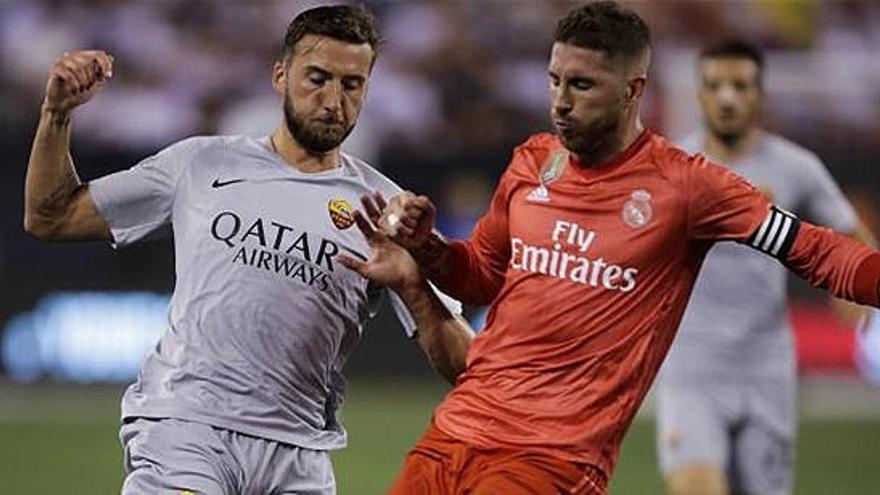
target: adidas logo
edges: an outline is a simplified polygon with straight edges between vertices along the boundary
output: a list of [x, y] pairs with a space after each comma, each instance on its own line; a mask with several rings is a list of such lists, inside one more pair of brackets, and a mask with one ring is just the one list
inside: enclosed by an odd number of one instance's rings
[[537, 187], [527, 196], [526, 200], [530, 202], [536, 202], [545, 203], [550, 202], [549, 192], [545, 186], [542, 184]]

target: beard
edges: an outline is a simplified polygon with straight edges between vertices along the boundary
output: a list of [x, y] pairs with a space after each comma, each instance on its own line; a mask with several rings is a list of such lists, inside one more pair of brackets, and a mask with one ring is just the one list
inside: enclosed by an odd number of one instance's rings
[[756, 113], [747, 109], [738, 111], [727, 108], [723, 108], [712, 114], [707, 112], [704, 117], [704, 123], [709, 132], [722, 142], [728, 147], [732, 147], [736, 145], [746, 137], [750, 129], [755, 125], [756, 119]]
[[285, 93], [283, 109], [286, 125], [294, 140], [307, 150], [316, 153], [326, 153], [340, 146], [353, 129], [354, 124], [348, 125], [344, 121], [340, 122], [341, 126], [318, 123], [310, 123], [307, 117], [297, 114], [291, 98]]
[[622, 113], [617, 111], [611, 111], [587, 125], [577, 125], [564, 132], [557, 129], [557, 134], [564, 147], [576, 155], [587, 164], [594, 163], [599, 160], [604, 159], [606, 154], [616, 146], [619, 140], [618, 131], [622, 117]]
[[723, 130], [717, 130], [712, 130], [712, 132], [722, 143], [729, 148], [732, 148], [742, 141], [745, 135], [745, 132], [738, 132]]
[[739, 143], [746, 135], [748, 127], [743, 125], [729, 126], [711, 121], [710, 119], [707, 119], [707, 126], [709, 130], [713, 135], [727, 146], [732, 147]]

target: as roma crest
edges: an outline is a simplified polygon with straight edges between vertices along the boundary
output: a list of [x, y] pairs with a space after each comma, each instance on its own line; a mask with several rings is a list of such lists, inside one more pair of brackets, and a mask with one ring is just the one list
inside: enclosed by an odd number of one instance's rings
[[329, 201], [328, 208], [330, 217], [334, 225], [340, 230], [344, 230], [352, 226], [354, 222], [353, 209], [347, 201], [343, 199], [337, 199]]
[[648, 191], [640, 189], [632, 193], [631, 198], [624, 206], [622, 214], [624, 223], [633, 228], [641, 228], [649, 224], [653, 217], [654, 212], [651, 200], [652, 196]]

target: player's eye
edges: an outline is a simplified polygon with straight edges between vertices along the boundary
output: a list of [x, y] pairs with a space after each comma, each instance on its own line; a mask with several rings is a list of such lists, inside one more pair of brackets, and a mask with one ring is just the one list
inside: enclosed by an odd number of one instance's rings
[[355, 78], [350, 79], [343, 79], [343, 86], [346, 91], [356, 91], [362, 88], [363, 84], [362, 80]]
[[309, 82], [316, 86], [322, 86], [328, 79], [327, 77], [319, 74], [313, 74], [308, 77]]
[[586, 79], [574, 79], [571, 83], [576, 89], [584, 91], [588, 90], [594, 87], [595, 83], [593, 81]]

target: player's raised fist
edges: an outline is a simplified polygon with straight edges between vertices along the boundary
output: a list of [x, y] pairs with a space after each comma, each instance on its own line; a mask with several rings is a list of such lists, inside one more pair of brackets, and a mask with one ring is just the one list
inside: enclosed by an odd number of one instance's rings
[[112, 69], [113, 57], [104, 51], [96, 50], [67, 52], [57, 59], [51, 68], [47, 85], [44, 107], [47, 111], [66, 113], [87, 101], [98, 92], [112, 75]]

